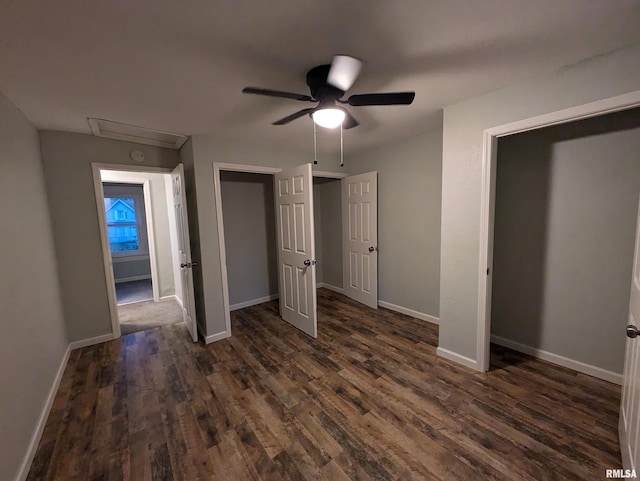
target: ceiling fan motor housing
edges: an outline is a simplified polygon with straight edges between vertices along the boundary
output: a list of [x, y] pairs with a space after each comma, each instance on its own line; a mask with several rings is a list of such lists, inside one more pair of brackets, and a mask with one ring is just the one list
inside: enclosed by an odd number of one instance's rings
[[310, 89], [311, 94], [314, 99], [323, 102], [333, 102], [338, 100], [343, 96], [345, 92], [327, 83], [327, 79], [331, 66], [332, 65], [320, 65], [309, 70], [306, 77], [306, 82]]

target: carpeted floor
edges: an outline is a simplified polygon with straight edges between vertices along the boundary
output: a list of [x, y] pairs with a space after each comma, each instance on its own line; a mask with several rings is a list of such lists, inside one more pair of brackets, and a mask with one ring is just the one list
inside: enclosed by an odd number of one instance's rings
[[150, 301], [140, 302], [118, 306], [118, 314], [120, 322], [121, 334], [125, 335], [149, 329], [160, 327], [178, 322], [182, 322], [182, 311], [177, 302], [173, 299], [165, 299], [158, 302]]

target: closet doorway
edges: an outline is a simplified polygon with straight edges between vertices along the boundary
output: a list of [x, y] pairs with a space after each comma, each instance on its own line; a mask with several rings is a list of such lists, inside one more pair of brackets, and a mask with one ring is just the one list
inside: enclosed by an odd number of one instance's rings
[[[372, 194], [376, 182], [364, 182], [356, 175], [352, 184], [346, 174], [316, 171], [312, 173], [310, 164], [289, 169], [214, 163], [214, 175], [224, 303], [227, 327], [230, 332], [230, 312], [279, 298], [280, 317], [312, 337], [317, 337], [316, 308], [317, 303], [316, 288], [324, 287], [344, 294], [345, 280], [353, 290], [373, 291], [377, 308], [377, 268], [377, 245], [370, 245], [377, 237], [377, 209], [374, 203], [355, 195], [365, 185], [365, 194]], [[345, 254], [345, 240], [354, 241]], [[351, 209], [347, 201], [349, 185], [351, 189]]]

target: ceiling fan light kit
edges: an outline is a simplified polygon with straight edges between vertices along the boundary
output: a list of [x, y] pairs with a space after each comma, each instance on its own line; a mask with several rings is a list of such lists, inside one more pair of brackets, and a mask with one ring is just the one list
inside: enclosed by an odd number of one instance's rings
[[316, 110], [311, 114], [313, 121], [318, 125], [325, 128], [332, 129], [337, 127], [342, 124], [346, 116], [345, 112], [341, 109], [334, 107], [329, 107]]

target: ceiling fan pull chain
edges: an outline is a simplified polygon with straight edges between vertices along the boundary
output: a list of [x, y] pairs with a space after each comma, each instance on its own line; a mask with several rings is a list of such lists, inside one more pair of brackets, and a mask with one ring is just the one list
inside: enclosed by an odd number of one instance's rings
[[340, 166], [342, 167], [344, 166], [343, 147], [343, 127], [341, 122], [340, 127]]
[[317, 137], [316, 126], [315, 122], [311, 122], [313, 123], [314, 143], [314, 164], [316, 165], [318, 164], [317, 159]]

